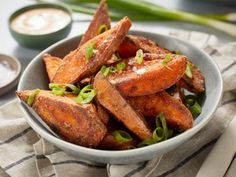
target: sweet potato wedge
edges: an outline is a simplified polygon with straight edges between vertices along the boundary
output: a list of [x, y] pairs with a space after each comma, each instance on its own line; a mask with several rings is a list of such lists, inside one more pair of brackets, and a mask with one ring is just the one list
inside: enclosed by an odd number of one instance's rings
[[85, 43], [89, 40], [98, 35], [99, 31], [98, 31], [100, 26], [103, 25], [105, 25], [109, 30], [110, 28], [110, 20], [107, 8], [106, 1], [107, 0], [101, 0], [99, 6], [96, 11], [94, 15], [93, 19], [90, 24], [86, 32], [82, 38], [80, 42], [79, 47]]
[[97, 98], [100, 104], [113, 114], [117, 120], [123, 123], [129, 130], [135, 134], [141, 139], [146, 139], [151, 137], [151, 133], [144, 118], [136, 112], [134, 110], [126, 101], [111, 83], [99, 72], [95, 77], [93, 86], [97, 92]]
[[44, 54], [43, 56], [43, 60], [45, 64], [47, 74], [50, 82], [52, 82], [52, 78], [53, 78], [57, 70], [60, 65], [62, 60], [60, 58], [53, 56], [52, 56], [49, 54]]
[[128, 61], [129, 66], [127, 66], [128, 70], [126, 70], [120, 73], [115, 73], [108, 76], [109, 81], [116, 86], [116, 87], [120, 92], [123, 96], [136, 96], [147, 95], [155, 93], [163, 90], [170, 87], [178, 81], [183, 75], [185, 71], [186, 67], [187, 61], [186, 57], [178, 55], [171, 55], [170, 61], [167, 64], [167, 66], [163, 66], [162, 62], [165, 57], [165, 54], [144, 54], [144, 58], [147, 55], [157, 59], [154, 60], [146, 61], [141, 65], [137, 64], [135, 59]]
[[178, 83], [179, 86], [186, 89], [191, 92], [196, 93], [201, 93], [205, 91], [205, 82], [204, 77], [199, 69], [192, 63], [191, 62], [192, 68], [192, 78], [190, 78], [185, 74]]
[[[66, 140], [79, 145], [90, 147], [97, 147], [104, 137], [107, 132], [106, 128], [98, 116], [96, 109], [93, 104], [86, 104], [80, 105], [75, 103], [73, 99], [75, 97], [61, 96], [57, 96], [50, 93], [50, 91], [45, 91], [41, 90], [36, 96], [33, 103], [32, 107], [43, 120], [56, 132]], [[21, 100], [26, 102], [28, 98], [32, 93], [29, 89], [24, 91], [17, 91], [17, 95]]]
[[128, 102], [138, 111], [148, 118], [155, 118], [158, 114], [162, 112], [164, 115], [166, 119], [167, 123], [169, 127], [178, 129], [183, 130], [190, 129], [193, 125], [193, 118], [191, 113], [181, 102], [164, 91], [155, 94], [137, 97], [132, 97], [128, 98]]
[[141, 49], [145, 52], [151, 53], [162, 54], [173, 53], [170, 51], [171, 50], [165, 49], [161, 47], [156, 43], [153, 41], [142, 36], [132, 35], [127, 35], [127, 38], [135, 44], [137, 48]]
[[[107, 31], [99, 35], [88, 41], [69, 55], [66, 59], [64, 59], [57, 71], [53, 79], [53, 83], [75, 83], [86, 77], [91, 75], [98, 71], [101, 67], [104, 64], [110, 59], [112, 55], [118, 48], [123, 40], [131, 25], [131, 21], [126, 16], [114, 27]], [[87, 48], [89, 44], [93, 44], [95, 46], [93, 52], [93, 56], [87, 62], [85, 56], [86, 52], [86, 48]]]

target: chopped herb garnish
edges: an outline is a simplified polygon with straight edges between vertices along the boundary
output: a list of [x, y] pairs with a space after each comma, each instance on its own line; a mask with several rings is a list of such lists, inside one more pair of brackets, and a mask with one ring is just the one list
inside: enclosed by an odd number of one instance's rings
[[152, 139], [148, 139], [141, 141], [138, 145], [138, 147], [142, 147], [147, 146], [154, 144], [155, 144], [155, 141]]
[[110, 71], [110, 67], [102, 66], [100, 70], [104, 76], [107, 76], [108, 75]]
[[143, 61], [143, 53], [142, 49], [139, 49], [136, 53], [136, 54], [135, 58], [138, 64], [141, 64]]
[[100, 34], [108, 30], [108, 27], [104, 24], [103, 24], [99, 26], [98, 30], [98, 34]]
[[[69, 93], [78, 94], [80, 90], [79, 87], [76, 86], [72, 84], [61, 84], [51, 83], [50, 82], [49, 87], [52, 91], [53, 94], [57, 95], [61, 95], [67, 93]], [[70, 88], [72, 91], [66, 91], [66, 87]]]
[[167, 65], [167, 64], [170, 60], [171, 58], [171, 54], [169, 53], [170, 54], [166, 54], [166, 55], [163, 61], [162, 60], [162, 65], [165, 67], [169, 68]]
[[197, 100], [197, 98], [193, 95], [187, 95], [185, 98], [185, 104], [195, 118], [196, 117], [202, 112], [202, 109], [200, 105]]
[[155, 118], [158, 119], [158, 117], [161, 123], [161, 125], [163, 129], [164, 136], [164, 140], [168, 139], [169, 135], [167, 134], [169, 134], [167, 125], [166, 120], [163, 114], [164, 113], [161, 113]]
[[33, 91], [32, 92], [28, 98], [27, 100], [27, 104], [30, 106], [32, 106], [33, 103], [36, 95], [40, 92], [40, 89], [37, 89]]
[[79, 94], [76, 99], [75, 98], [76, 103], [82, 104], [86, 104], [91, 102], [96, 95], [96, 91], [94, 90], [92, 85], [90, 84], [86, 86], [82, 89], [81, 90]]
[[113, 132], [112, 133], [113, 137], [117, 140], [121, 142], [128, 142], [133, 140], [133, 139], [130, 134], [125, 131], [121, 130], [117, 130]]
[[85, 56], [86, 62], [89, 62], [90, 58], [93, 56], [94, 50], [94, 44], [93, 43], [89, 43], [86, 48], [85, 51]]
[[187, 77], [192, 78], [193, 77], [192, 70], [192, 64], [189, 62], [188, 61], [186, 68], [185, 73]]
[[110, 69], [110, 73], [116, 73], [118, 71], [116, 67], [111, 66]]
[[121, 71], [125, 69], [126, 65], [124, 62], [121, 62], [116, 65], [117, 70]]

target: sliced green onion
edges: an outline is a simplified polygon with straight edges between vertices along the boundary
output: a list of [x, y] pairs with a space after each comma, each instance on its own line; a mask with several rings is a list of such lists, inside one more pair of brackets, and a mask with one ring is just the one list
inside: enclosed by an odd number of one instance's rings
[[138, 145], [138, 147], [142, 147], [147, 146], [154, 144], [155, 144], [155, 141], [152, 139], [148, 139], [141, 141]]
[[100, 34], [108, 30], [108, 27], [104, 24], [103, 24], [99, 26], [98, 30], [98, 34]]
[[185, 73], [187, 77], [192, 78], [193, 77], [192, 70], [192, 64], [189, 62], [188, 61], [186, 68]]
[[156, 143], [162, 141], [165, 137], [163, 129], [164, 128], [158, 127], [153, 131], [152, 138]]
[[163, 130], [164, 136], [164, 140], [168, 139], [169, 135], [169, 131], [167, 125], [166, 120], [163, 113], [159, 113], [159, 115], [155, 118], [158, 119], [159, 117]]
[[110, 68], [110, 73], [114, 73], [118, 72], [117, 68], [112, 66]]
[[96, 91], [94, 90], [92, 85], [90, 84], [86, 86], [80, 91], [80, 92], [76, 99], [75, 98], [76, 103], [81, 104], [86, 104], [91, 102], [96, 95]]
[[[49, 88], [52, 89], [52, 93], [58, 95], [64, 94], [67, 93], [71, 93], [78, 94], [80, 90], [79, 87], [76, 86], [72, 84], [63, 84], [49, 83]], [[66, 92], [66, 89], [62, 87], [67, 87], [71, 89], [73, 91], [71, 92]]]
[[27, 104], [30, 106], [32, 106], [33, 103], [36, 95], [40, 92], [40, 89], [37, 89], [33, 91], [32, 92], [28, 98], [27, 100]]
[[121, 130], [117, 130], [113, 132], [112, 133], [113, 137], [117, 140], [121, 142], [128, 142], [133, 140], [133, 139], [130, 134], [125, 131]]
[[62, 88], [56, 87], [58, 88], [53, 88], [51, 92], [52, 94], [57, 95], [61, 95], [66, 93], [66, 90]]
[[89, 43], [86, 48], [85, 51], [85, 57], [87, 63], [93, 55], [94, 53], [94, 44], [93, 43]]
[[166, 55], [163, 61], [162, 60], [162, 64], [164, 67], [168, 67], [167, 64], [170, 60], [171, 58], [171, 54], [169, 53], [170, 54], [166, 54]]
[[135, 58], [138, 64], [141, 64], [143, 61], [143, 53], [142, 49], [139, 49], [136, 53], [136, 54]]
[[121, 62], [116, 65], [117, 70], [121, 71], [125, 69], [126, 65], [124, 62]]
[[190, 111], [194, 117], [196, 117], [202, 112], [202, 108], [201, 107], [197, 101], [196, 97], [192, 95], [187, 95], [185, 98], [185, 104]]
[[107, 76], [108, 75], [110, 71], [110, 67], [102, 66], [100, 70], [104, 76]]

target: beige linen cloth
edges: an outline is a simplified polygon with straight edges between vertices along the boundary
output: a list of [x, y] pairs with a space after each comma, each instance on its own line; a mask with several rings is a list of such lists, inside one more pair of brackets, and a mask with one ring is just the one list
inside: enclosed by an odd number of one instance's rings
[[5, 105], [0, 108], [0, 176], [5, 177], [9, 176], [16, 177], [101, 177], [142, 177], [146, 176], [155, 177], [194, 177], [208, 153], [224, 129], [232, 119], [236, 112], [236, 96], [234, 92], [236, 85], [236, 43], [230, 43], [220, 47], [215, 36], [197, 32], [175, 31], [169, 34], [188, 41], [200, 47], [208, 53], [218, 64], [222, 73], [224, 81], [224, 94], [222, 103], [214, 115], [214, 118], [202, 130], [186, 143], [159, 158], [157, 157], [152, 160], [136, 164], [122, 165], [105, 165], [97, 164], [78, 158], [66, 154], [38, 136], [29, 126], [25, 120], [17, 100], [15, 100]]

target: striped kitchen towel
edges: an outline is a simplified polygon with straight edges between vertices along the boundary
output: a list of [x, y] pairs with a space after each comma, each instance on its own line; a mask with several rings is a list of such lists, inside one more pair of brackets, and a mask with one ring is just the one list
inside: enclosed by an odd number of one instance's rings
[[37, 135], [27, 124], [21, 111], [19, 103], [15, 100], [5, 105], [0, 108], [0, 176], [5, 177], [9, 176], [16, 177], [102, 177], [142, 177], [146, 176], [155, 177], [194, 177], [208, 153], [224, 129], [233, 118], [236, 112], [236, 97], [235, 93], [236, 81], [236, 43], [231, 43], [221, 46], [219, 45], [215, 36], [210, 35], [198, 32], [175, 31], [169, 34], [184, 39], [200, 47], [208, 53], [218, 64], [222, 73], [224, 81], [224, 94], [222, 103], [216, 112], [213, 119], [197, 134], [191, 140], [172, 151], [160, 157], [155, 158], [152, 160], [135, 164], [123, 165], [105, 165], [97, 164], [71, 156], [58, 149]]

